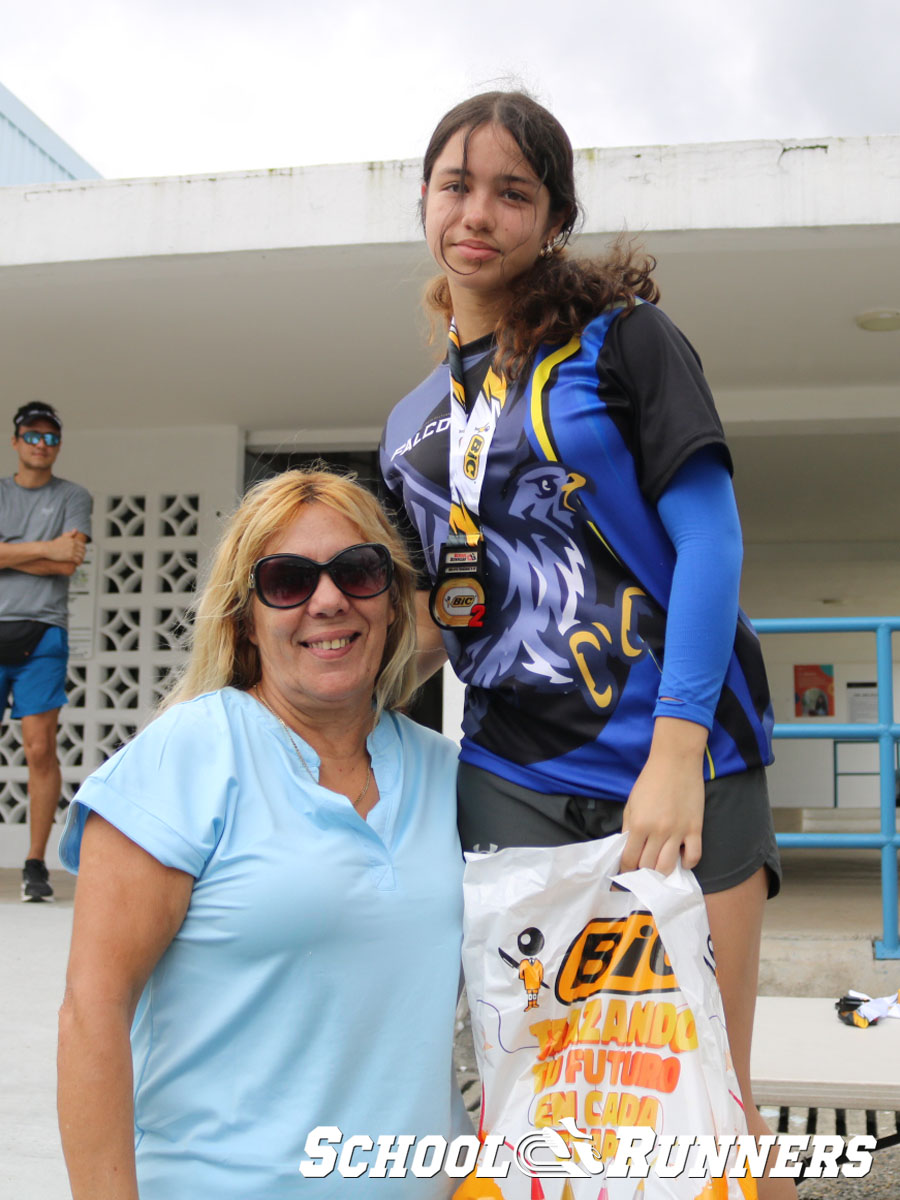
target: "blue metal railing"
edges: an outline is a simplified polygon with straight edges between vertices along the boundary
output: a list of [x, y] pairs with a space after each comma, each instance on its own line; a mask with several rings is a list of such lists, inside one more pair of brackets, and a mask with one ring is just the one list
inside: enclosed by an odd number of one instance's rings
[[834, 739], [877, 742], [879, 746], [880, 802], [880, 834], [820, 834], [786, 833], [776, 836], [779, 846], [813, 848], [830, 847], [879, 849], [881, 853], [881, 875], [883, 922], [883, 938], [875, 943], [876, 959], [900, 959], [900, 942], [898, 938], [898, 852], [900, 841], [896, 826], [895, 742], [900, 741], [900, 724], [894, 723], [892, 634], [900, 628], [900, 618], [880, 618], [790, 619], [760, 619], [752, 623], [759, 634], [849, 632], [874, 632], [876, 636], [878, 703], [876, 724], [853, 723], [849, 724], [775, 723], [775, 738], [808, 739]]

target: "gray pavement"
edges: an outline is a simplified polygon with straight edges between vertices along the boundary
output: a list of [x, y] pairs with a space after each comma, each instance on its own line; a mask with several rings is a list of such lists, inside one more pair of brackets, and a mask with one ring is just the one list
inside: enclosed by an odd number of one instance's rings
[[[67, 1200], [69, 1195], [56, 1126], [55, 1103], [56, 1014], [63, 995], [66, 956], [71, 927], [74, 880], [62, 871], [52, 873], [58, 900], [52, 904], [22, 904], [19, 900], [20, 871], [0, 870], [0, 921], [4, 965], [0, 985], [0, 1200], [37, 1196], [44, 1200]], [[900, 986], [900, 961], [875, 963], [871, 943], [882, 934], [878, 857], [875, 853], [847, 851], [793, 851], [785, 853], [785, 885], [782, 895], [768, 905], [764, 933], [760, 992], [769, 995], [838, 995], [852, 986], [880, 996]], [[873, 1170], [867, 1179], [811, 1182], [801, 1187], [801, 1200], [896, 1200], [900, 1195], [900, 1147], [878, 1153]], [[465, 1020], [461, 1020], [456, 1053], [469, 1107], [477, 1108], [478, 1088], [474, 1080], [474, 1054]], [[863, 1114], [850, 1114], [851, 1128], [863, 1132]], [[823, 1112], [818, 1131], [829, 1132], [829, 1115]]]
[[880, 855], [874, 850], [783, 850], [784, 885], [781, 894], [767, 904], [763, 933], [759, 987], [761, 995], [810, 996], [840, 996], [851, 987], [876, 996], [886, 995], [900, 988], [900, 960], [875, 960], [872, 944], [883, 937], [880, 873]]
[[0, 979], [0, 1130], [0, 1200], [15, 1200], [32, 1196], [47, 1200], [66, 1200], [70, 1195], [56, 1127], [55, 1089], [56, 1016], [64, 991], [65, 968], [72, 923], [71, 881], [59, 877], [60, 901], [50, 904], [24, 904], [19, 901], [20, 872], [2, 871], [0, 875], [0, 927], [2, 931], [3, 969]]

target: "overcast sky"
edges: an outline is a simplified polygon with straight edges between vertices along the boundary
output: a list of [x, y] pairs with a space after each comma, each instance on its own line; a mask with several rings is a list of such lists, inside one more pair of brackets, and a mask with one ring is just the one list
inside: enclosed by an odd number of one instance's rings
[[0, 80], [105, 177], [194, 173], [421, 156], [434, 123], [456, 100], [501, 81], [525, 85], [561, 119], [577, 147], [757, 139], [900, 134], [900, 4], [895, 0], [502, 0], [448, 0], [440, 5], [422, 0], [112, 0], [33, 0], [3, 6], [0, 28]]

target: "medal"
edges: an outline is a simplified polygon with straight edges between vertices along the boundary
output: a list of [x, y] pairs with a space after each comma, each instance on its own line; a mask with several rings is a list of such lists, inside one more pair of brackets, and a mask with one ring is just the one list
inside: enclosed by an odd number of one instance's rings
[[455, 321], [451, 321], [448, 339], [448, 360], [451, 394], [448, 477], [450, 492], [449, 534], [439, 554], [429, 605], [432, 618], [439, 627], [454, 631], [482, 629], [488, 606], [485, 538], [479, 520], [480, 496], [485, 477], [489, 449], [507, 398], [506, 379], [489, 366], [470, 413], [467, 408], [462, 355]]
[[430, 594], [429, 607], [432, 618], [439, 627], [452, 630], [482, 628], [486, 609], [486, 595], [484, 554], [485, 546], [483, 537], [471, 544], [464, 535], [451, 534], [440, 552], [436, 580]]

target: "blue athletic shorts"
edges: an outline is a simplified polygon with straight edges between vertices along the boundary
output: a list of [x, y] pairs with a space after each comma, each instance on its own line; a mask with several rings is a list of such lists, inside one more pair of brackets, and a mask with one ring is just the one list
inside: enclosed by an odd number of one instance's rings
[[68, 635], [65, 629], [52, 625], [46, 631], [30, 657], [21, 664], [14, 666], [0, 665], [0, 720], [5, 713], [11, 694], [13, 702], [11, 715], [14, 719], [46, 712], [59, 708], [66, 703], [65, 685], [68, 655]]

